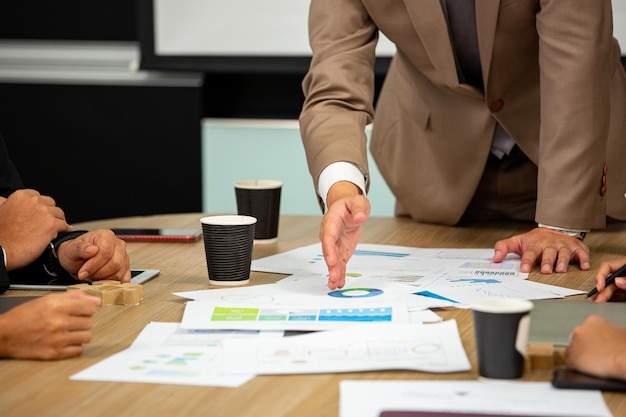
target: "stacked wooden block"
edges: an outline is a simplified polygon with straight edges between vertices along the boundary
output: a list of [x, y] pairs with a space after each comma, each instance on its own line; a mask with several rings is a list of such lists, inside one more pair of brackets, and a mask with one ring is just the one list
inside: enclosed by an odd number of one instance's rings
[[69, 290], [80, 290], [88, 294], [101, 298], [101, 306], [122, 305], [138, 305], [143, 298], [143, 290], [141, 284], [123, 283], [113, 280], [102, 280], [100, 281], [95, 281], [91, 284], [77, 284], [66, 287]]

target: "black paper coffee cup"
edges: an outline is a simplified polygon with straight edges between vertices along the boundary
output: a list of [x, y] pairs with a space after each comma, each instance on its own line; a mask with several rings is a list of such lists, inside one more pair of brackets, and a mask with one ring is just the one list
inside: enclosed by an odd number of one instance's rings
[[234, 184], [236, 197], [238, 214], [255, 217], [257, 220], [254, 239], [255, 243], [273, 243], [277, 240], [280, 212], [280, 203], [282, 186], [282, 182], [273, 180], [251, 180], [247, 181], [239, 181]]
[[476, 347], [479, 371], [480, 377], [498, 379], [514, 379], [521, 378], [523, 374], [530, 322], [530, 313], [533, 307], [533, 303], [527, 300], [499, 297], [489, 297], [472, 301], [470, 306], [473, 312], [473, 317]]
[[253, 242], [256, 219], [250, 216], [228, 215], [205, 217], [201, 219], [209, 283], [215, 285], [242, 285], [249, 282], [253, 246]]

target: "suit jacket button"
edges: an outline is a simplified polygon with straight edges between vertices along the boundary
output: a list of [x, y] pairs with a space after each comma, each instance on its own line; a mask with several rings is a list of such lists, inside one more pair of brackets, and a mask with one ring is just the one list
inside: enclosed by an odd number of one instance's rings
[[496, 113], [502, 110], [504, 106], [504, 101], [501, 99], [497, 99], [499, 100], [495, 100], [491, 105], [491, 110], [492, 112]]
[[600, 195], [603, 196], [606, 194], [607, 189], [606, 185], [603, 185], [600, 190]]

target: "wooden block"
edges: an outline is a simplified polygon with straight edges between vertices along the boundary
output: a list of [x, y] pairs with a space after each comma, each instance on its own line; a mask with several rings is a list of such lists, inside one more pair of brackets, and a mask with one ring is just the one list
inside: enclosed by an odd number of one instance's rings
[[555, 346], [551, 344], [545, 344], [537, 343], [527, 345], [527, 351], [525, 363], [525, 372], [540, 371], [550, 371], [554, 369], [562, 368], [566, 366], [566, 362], [565, 353], [566, 347], [560, 346]]
[[68, 286], [67, 290], [80, 290], [90, 295], [101, 298], [101, 306], [120, 305], [138, 305], [143, 298], [143, 289], [141, 284], [123, 283], [113, 280], [103, 280], [101, 281], [95, 281], [91, 284], [77, 284]]
[[526, 369], [530, 371], [547, 370], [553, 370], [555, 365], [554, 354], [555, 350], [553, 344], [544, 344], [537, 343], [527, 345], [527, 352]]

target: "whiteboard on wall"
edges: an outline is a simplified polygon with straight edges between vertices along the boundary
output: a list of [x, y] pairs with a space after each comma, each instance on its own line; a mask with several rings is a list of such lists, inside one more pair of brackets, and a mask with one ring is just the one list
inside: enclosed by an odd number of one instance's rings
[[[158, 54], [167, 55], [191, 55], [276, 56], [310, 56], [307, 29], [307, 19], [310, 0], [155, 0], [155, 48]], [[626, 0], [613, 0], [614, 34], [622, 46], [626, 44]], [[382, 35], [377, 50], [378, 56], [392, 56], [395, 51], [393, 44]]]
[[[307, 69], [311, 54], [308, 38], [308, 11], [310, 0], [139, 0], [139, 34], [143, 67], [147, 69], [208, 70], [252, 69], [271, 68], [272, 72]], [[626, 0], [613, 0], [614, 36], [619, 40], [623, 50], [622, 55], [626, 55]], [[384, 68], [395, 51], [395, 46], [385, 37], [381, 35], [377, 48], [377, 54]]]
[[[308, 41], [308, 11], [310, 0], [155, 0], [155, 49], [158, 54], [165, 55], [270, 56], [310, 56], [311, 52]], [[396, 49], [389, 40], [383, 37], [378, 44], [377, 53], [382, 56], [392, 56]]]

